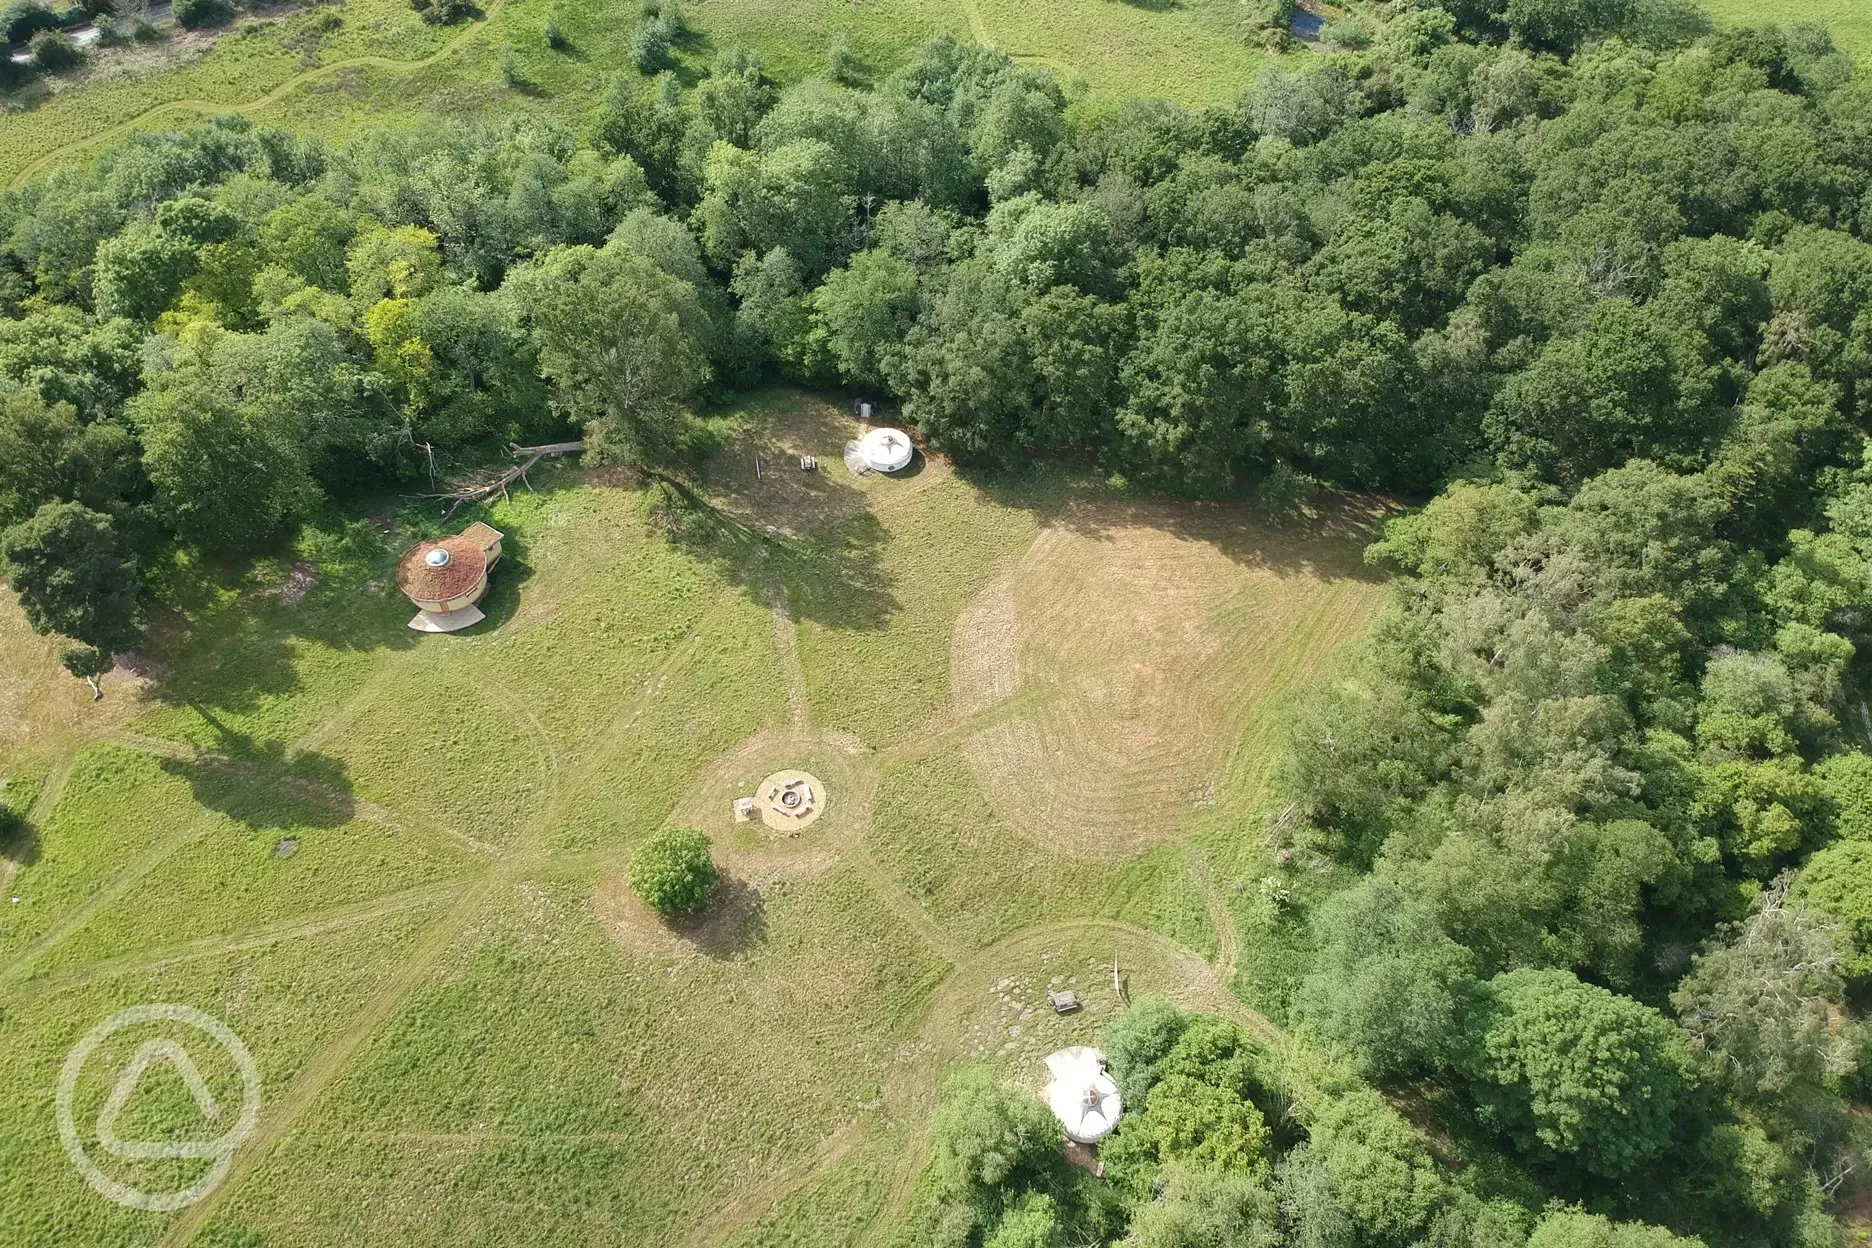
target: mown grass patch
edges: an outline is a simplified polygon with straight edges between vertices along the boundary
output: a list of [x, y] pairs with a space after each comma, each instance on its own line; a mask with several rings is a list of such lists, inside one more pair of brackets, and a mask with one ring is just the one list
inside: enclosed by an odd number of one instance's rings
[[553, 879], [526, 884], [484, 917], [434, 977], [384, 1029], [345, 1082], [221, 1215], [220, 1226], [284, 1238], [310, 1222], [328, 1239], [360, 1234], [374, 1244], [596, 1244], [667, 1242], [735, 1192], [806, 1154], [876, 1093], [941, 968], [867, 896], [862, 882], [843, 872], [772, 888], [762, 899], [765, 935], [731, 957], [650, 958], [617, 941], [594, 906], [591, 879]]
[[1009, 933], [1033, 924], [1085, 917], [1119, 918], [1149, 927], [1204, 953], [1215, 952], [1215, 936], [1177, 848], [1163, 847], [1129, 862], [1086, 862], [1041, 846], [989, 810], [965, 761], [944, 752], [912, 760], [889, 773], [879, 793], [867, 847], [941, 929], [969, 948], [980, 948]]
[[897, 503], [882, 493], [873, 512], [830, 529], [805, 544], [783, 570], [800, 624], [799, 647], [809, 700], [817, 722], [854, 732], [876, 749], [894, 744], [941, 713], [950, 697], [950, 635], [958, 612], [1005, 562], [1018, 556], [1032, 540], [1039, 527], [1033, 511], [1005, 503], [957, 478], [949, 478]]
[[1820, 22], [1828, 28], [1837, 46], [1864, 64], [1872, 57], [1872, 9], [1860, 0], [1699, 0], [1719, 23], [1730, 25], [1788, 24], [1804, 22]]
[[1200, 106], [1232, 100], [1250, 84], [1269, 56], [1250, 40], [1242, 7], [1232, 0], [971, 0], [989, 41], [1013, 55], [1078, 82], [1106, 98], [1162, 97]]
[[[156, 1243], [174, 1215], [134, 1211], [105, 1200], [85, 1184], [59, 1144], [53, 1104], [61, 1067], [78, 1038], [119, 1009], [152, 1001], [188, 1004], [224, 1021], [240, 1036], [256, 1062], [262, 1085], [262, 1122], [312, 1056], [390, 974], [434, 915], [417, 910], [322, 938], [216, 955], [146, 971], [131, 971], [25, 1001], [9, 1000], [0, 1015], [0, 1242], [25, 1248], [62, 1248], [75, 1244], [120, 1248]], [[191, 1098], [168, 1082], [132, 1099], [122, 1120], [124, 1138], [200, 1138], [200, 1116]], [[125, 1030], [87, 1063], [74, 1105], [78, 1122], [94, 1121], [130, 1046], [150, 1037], [150, 1030]], [[124, 1161], [109, 1158], [115, 1175], [158, 1192], [177, 1190], [200, 1174], [201, 1162]], [[190, 1047], [213, 1091], [234, 1109], [242, 1098], [232, 1068], [209, 1041], [199, 1040]]]
[[562, 810], [543, 832], [554, 849], [586, 849], [602, 846], [626, 847], [656, 828], [677, 803], [694, 772], [762, 728], [786, 721], [787, 707], [786, 678], [776, 660], [770, 613], [727, 590], [714, 612], [697, 621], [668, 667], [621, 691], [633, 696], [623, 702], [624, 714], [612, 724], [612, 737], [599, 743]]

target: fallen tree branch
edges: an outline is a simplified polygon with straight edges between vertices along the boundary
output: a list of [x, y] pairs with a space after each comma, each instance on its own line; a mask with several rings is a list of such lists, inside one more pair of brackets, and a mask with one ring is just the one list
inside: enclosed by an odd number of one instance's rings
[[515, 457], [526, 456], [524, 462], [499, 474], [492, 479], [444, 493], [423, 496], [447, 501], [449, 505], [443, 514], [446, 519], [463, 503], [482, 501], [498, 493], [506, 502], [509, 498], [509, 488], [517, 480], [532, 488], [526, 474], [543, 458], [582, 453], [585, 449], [585, 441], [579, 440], [535, 446], [508, 445], [508, 453]]

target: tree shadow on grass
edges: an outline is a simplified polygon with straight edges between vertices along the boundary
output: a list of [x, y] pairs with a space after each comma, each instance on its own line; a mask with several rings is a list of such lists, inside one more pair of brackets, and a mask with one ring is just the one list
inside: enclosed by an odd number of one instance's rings
[[1003, 506], [1030, 511], [1043, 526], [1060, 528], [1095, 541], [1111, 540], [1124, 529], [1155, 528], [1181, 539], [1206, 543], [1235, 563], [1286, 575], [1309, 575], [1382, 584], [1392, 578], [1384, 569], [1364, 563], [1363, 550], [1382, 536], [1383, 521], [1404, 511], [1401, 502], [1379, 495], [1325, 489], [1301, 506], [1279, 513], [1255, 498], [1193, 499], [1165, 495], [1120, 493], [1103, 484], [1088, 464], [1065, 459], [1037, 461], [1014, 471], [969, 467], [957, 469], [970, 484]]
[[652, 518], [675, 547], [705, 562], [758, 603], [770, 605], [776, 580], [787, 587], [793, 615], [828, 627], [872, 631], [885, 627], [900, 605], [894, 593], [895, 578], [882, 561], [888, 537], [878, 518], [867, 511], [802, 539], [755, 528], [716, 509], [700, 494], [681, 482], [659, 482], [663, 496], [651, 505]]
[[718, 879], [705, 908], [691, 915], [679, 916], [668, 921], [670, 930], [705, 956], [719, 960], [732, 958], [764, 942], [767, 932], [763, 898], [757, 888], [745, 880], [725, 874]]
[[265, 701], [293, 694], [301, 689], [299, 642], [309, 642], [337, 651], [400, 650], [414, 646], [420, 638], [405, 626], [414, 609], [400, 594], [388, 591], [315, 590], [304, 601], [291, 605], [267, 603], [263, 591], [249, 591], [197, 613], [192, 620], [176, 614], [154, 633], [158, 661], [167, 674], [154, 686], [153, 695], [165, 704], [238, 714], [253, 710]]
[[357, 804], [345, 763], [314, 751], [290, 752], [282, 741], [261, 741], [226, 728], [204, 707], [192, 708], [218, 732], [217, 750], [190, 758], [166, 757], [161, 762], [162, 770], [187, 782], [196, 801], [253, 830], [301, 827], [339, 827], [353, 820]]
[[37, 861], [40, 855], [40, 844], [36, 828], [27, 818], [4, 807], [0, 807], [0, 862], [10, 862], [26, 868]]

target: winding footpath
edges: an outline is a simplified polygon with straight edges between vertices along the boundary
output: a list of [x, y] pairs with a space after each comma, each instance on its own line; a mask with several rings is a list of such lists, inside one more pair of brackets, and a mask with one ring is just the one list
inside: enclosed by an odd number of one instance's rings
[[15, 173], [8, 185], [14, 188], [25, 184], [54, 167], [69, 162], [72, 156], [149, 126], [153, 119], [172, 113], [191, 113], [199, 117], [228, 113], [245, 113], [265, 109], [306, 86], [329, 80], [351, 69], [379, 69], [392, 72], [415, 73], [443, 61], [485, 31], [505, 7], [509, 0], [491, 0], [482, 19], [465, 26], [432, 54], [414, 61], [375, 56], [361, 56], [338, 61], [296, 74], [255, 99], [244, 102], [218, 102], [194, 99], [173, 100], [152, 106], [115, 125], [47, 152]]

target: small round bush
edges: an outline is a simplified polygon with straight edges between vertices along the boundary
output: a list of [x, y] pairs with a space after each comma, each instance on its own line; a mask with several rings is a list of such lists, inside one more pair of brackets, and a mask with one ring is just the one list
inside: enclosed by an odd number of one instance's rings
[[186, 29], [193, 30], [226, 23], [234, 18], [235, 10], [230, 0], [175, 0], [171, 11], [177, 23]]
[[710, 856], [708, 837], [695, 829], [667, 828], [654, 834], [637, 849], [630, 861], [630, 878], [633, 889], [643, 900], [664, 917], [694, 912], [705, 905], [717, 877], [717, 870]]
[[648, 74], [661, 69], [669, 62], [673, 46], [673, 34], [660, 17], [648, 17], [639, 23], [633, 37], [631, 53], [633, 62], [641, 72]]
[[36, 70], [45, 73], [58, 73], [75, 68], [83, 62], [83, 52], [63, 31], [43, 30], [33, 36], [29, 44], [31, 63]]

